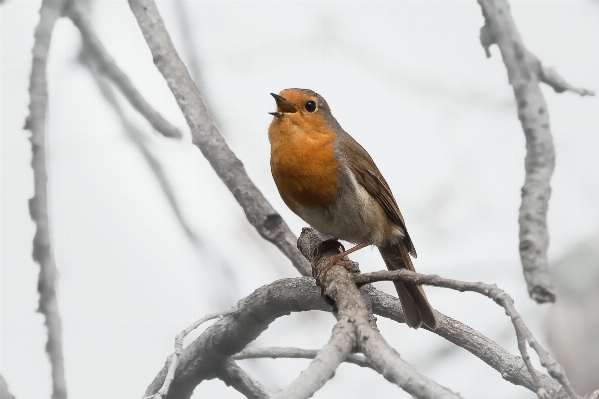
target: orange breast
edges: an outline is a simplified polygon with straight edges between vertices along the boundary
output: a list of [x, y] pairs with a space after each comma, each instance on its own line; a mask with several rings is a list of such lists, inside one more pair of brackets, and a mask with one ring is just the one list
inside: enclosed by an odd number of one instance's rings
[[338, 165], [335, 160], [333, 148], [335, 137], [324, 123], [311, 123], [309, 127], [304, 123], [299, 123], [286, 116], [282, 118], [274, 118], [269, 130], [269, 137], [271, 144], [271, 171], [281, 197], [292, 210], [297, 213], [297, 206], [312, 208], [330, 205], [334, 202], [338, 189]]

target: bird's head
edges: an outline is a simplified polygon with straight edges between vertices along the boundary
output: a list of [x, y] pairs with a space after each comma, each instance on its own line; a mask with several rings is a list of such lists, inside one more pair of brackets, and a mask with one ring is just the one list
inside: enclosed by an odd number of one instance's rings
[[277, 105], [277, 111], [269, 113], [274, 116], [273, 125], [284, 126], [290, 124], [297, 126], [306, 133], [322, 131], [325, 127], [330, 126], [330, 122], [332, 118], [328, 105], [322, 96], [310, 90], [293, 88], [284, 90], [277, 94], [271, 93], [275, 100]]

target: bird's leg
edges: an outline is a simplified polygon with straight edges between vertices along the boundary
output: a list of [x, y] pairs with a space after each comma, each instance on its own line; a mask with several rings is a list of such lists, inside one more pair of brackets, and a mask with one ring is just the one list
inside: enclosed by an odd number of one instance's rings
[[346, 251], [340, 253], [332, 256], [328, 258], [326, 265], [322, 269], [318, 275], [317, 280], [320, 281], [326, 276], [326, 274], [333, 265], [338, 264], [349, 270], [349, 262], [340, 260], [344, 257], [371, 244], [369, 241], [364, 241]]

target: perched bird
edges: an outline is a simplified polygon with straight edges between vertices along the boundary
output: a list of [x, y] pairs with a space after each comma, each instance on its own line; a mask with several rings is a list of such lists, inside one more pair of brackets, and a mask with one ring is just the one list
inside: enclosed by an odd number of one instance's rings
[[[274, 95], [278, 111], [270, 113], [275, 116], [269, 128], [269, 138], [271, 145], [271, 171], [281, 197], [288, 207], [310, 225], [322, 233], [357, 245], [334, 258], [335, 262], [345, 255], [369, 245], [377, 246], [389, 270], [404, 268], [415, 271], [410, 256], [416, 257], [416, 251], [407, 231], [405, 222], [387, 183], [366, 150], [341, 128], [323, 97], [313, 91], [305, 89], [286, 89]], [[417, 329], [423, 324], [434, 330], [437, 325], [436, 316], [420, 285], [395, 281], [395, 285], [408, 326]]]

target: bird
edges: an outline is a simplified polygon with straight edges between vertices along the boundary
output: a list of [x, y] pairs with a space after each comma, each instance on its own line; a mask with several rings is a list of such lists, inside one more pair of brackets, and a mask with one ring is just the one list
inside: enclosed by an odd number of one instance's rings
[[[291, 88], [283, 90], [278, 94], [271, 93], [276, 102], [277, 111], [269, 113], [274, 116], [267, 132], [271, 146], [270, 163], [272, 176], [283, 201], [292, 211], [319, 232], [358, 245], [333, 257], [335, 262], [350, 253], [370, 245], [377, 246], [388, 270], [406, 269], [415, 271], [411, 258], [418, 256], [408, 233], [405, 222], [389, 186], [367, 151], [343, 129], [334, 117], [325, 99], [317, 93], [308, 89]], [[438, 323], [435, 313], [420, 285], [399, 281], [393, 281], [404, 312], [406, 324], [415, 330], [424, 325], [434, 331]]]

